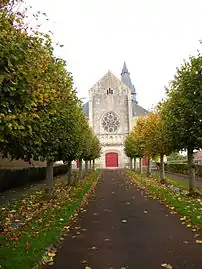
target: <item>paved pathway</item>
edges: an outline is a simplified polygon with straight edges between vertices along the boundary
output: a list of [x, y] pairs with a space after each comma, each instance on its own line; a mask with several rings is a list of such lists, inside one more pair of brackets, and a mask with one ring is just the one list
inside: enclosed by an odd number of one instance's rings
[[[195, 243], [194, 235], [190, 228], [183, 226], [180, 221], [178, 216], [169, 214], [168, 210], [157, 201], [147, 198], [143, 191], [139, 190], [124, 176], [122, 171], [108, 171], [102, 172], [102, 177], [96, 188], [95, 196], [90, 199], [88, 205], [79, 214], [78, 218], [71, 228], [69, 233], [58, 250], [55, 263], [50, 268], [55, 269], [84, 269], [87, 265], [92, 269], [159, 269], [163, 263], [171, 264], [173, 269], [202, 269], [202, 246]], [[48, 265], [43, 268], [49, 269]]]

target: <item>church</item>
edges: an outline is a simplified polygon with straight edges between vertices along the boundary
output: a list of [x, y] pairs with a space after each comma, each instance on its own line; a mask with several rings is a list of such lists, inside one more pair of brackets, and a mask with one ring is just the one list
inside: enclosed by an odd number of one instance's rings
[[[89, 125], [93, 128], [95, 135], [99, 138], [102, 149], [100, 158], [96, 160], [95, 164], [97, 168], [126, 168], [129, 164], [129, 158], [125, 155], [124, 148], [124, 141], [126, 137], [132, 130], [138, 117], [147, 115], [148, 111], [139, 105], [136, 98], [136, 90], [131, 80], [130, 75], [125, 62], [124, 63], [121, 74], [121, 78], [119, 80], [110, 70], [97, 82], [88, 90], [89, 97], [89, 101], [83, 105], [84, 115], [89, 119]], [[143, 159], [143, 165], [146, 164], [146, 159]]]

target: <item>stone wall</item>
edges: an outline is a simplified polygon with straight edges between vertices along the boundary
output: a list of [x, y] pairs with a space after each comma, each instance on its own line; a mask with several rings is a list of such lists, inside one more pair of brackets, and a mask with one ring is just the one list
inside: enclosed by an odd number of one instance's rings
[[[107, 152], [114, 152], [118, 153], [118, 167], [122, 168], [126, 166], [129, 161], [124, 152], [124, 141], [126, 137], [131, 131], [131, 114], [132, 116], [131, 97], [130, 90], [117, 78], [109, 71], [104, 77], [89, 90], [89, 122], [93, 129], [95, 134], [99, 138], [102, 148], [102, 153], [100, 159], [96, 161], [96, 166], [101, 168], [105, 168], [105, 156]], [[117, 118], [119, 122], [118, 128], [112, 132], [105, 129], [103, 125], [103, 121], [106, 116], [108, 112], [113, 112]]]

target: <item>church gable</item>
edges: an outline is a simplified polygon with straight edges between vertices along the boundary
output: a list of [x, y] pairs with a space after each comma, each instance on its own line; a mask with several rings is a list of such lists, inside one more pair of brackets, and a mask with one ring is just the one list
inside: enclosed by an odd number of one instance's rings
[[89, 91], [102, 94], [107, 93], [113, 93], [113, 94], [117, 93], [128, 94], [130, 91], [130, 89], [121, 81], [111, 72], [109, 70]]
[[[131, 117], [135, 117], [144, 116], [148, 114], [148, 111], [142, 107], [138, 105], [136, 98], [136, 91], [134, 86], [130, 78], [130, 74], [126, 66], [125, 61], [123, 67], [121, 74], [121, 80], [114, 75], [111, 71], [109, 71], [96, 83], [93, 86], [89, 91], [89, 97], [91, 94], [91, 101], [92, 101], [101, 108], [100, 104], [105, 100], [105, 102], [108, 95], [112, 95], [113, 100], [118, 101], [119, 104], [123, 104], [123, 106], [126, 99], [127, 101], [128, 96], [131, 96]], [[83, 105], [83, 110], [86, 117], [89, 117], [89, 102], [88, 102]], [[106, 103], [107, 107], [111, 106], [111, 104]], [[125, 97], [124, 98], [120, 98], [121, 95]]]

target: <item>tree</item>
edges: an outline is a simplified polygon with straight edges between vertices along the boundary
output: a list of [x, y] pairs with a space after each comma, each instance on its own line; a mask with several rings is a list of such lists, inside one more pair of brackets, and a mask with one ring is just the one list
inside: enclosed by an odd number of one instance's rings
[[140, 166], [140, 173], [142, 173], [142, 159], [146, 152], [145, 151], [145, 137], [144, 137], [142, 132], [146, 123], [146, 119], [145, 117], [141, 117], [137, 119], [136, 126], [135, 126], [132, 132], [132, 134], [136, 142], [136, 148], [137, 154], [139, 158]]
[[136, 170], [136, 158], [139, 158], [139, 153], [138, 144], [134, 137], [132, 133], [130, 133], [126, 138], [124, 142], [124, 149], [126, 156], [128, 156], [131, 160], [131, 169], [132, 167], [132, 161], [134, 158], [134, 170]]
[[144, 123], [144, 117], [142, 117], [137, 120], [136, 125], [133, 129], [131, 133], [128, 135], [125, 141], [125, 147], [124, 149], [127, 156], [131, 158], [135, 158], [135, 161], [138, 156], [140, 163], [140, 173], [142, 173], [142, 157], [144, 156], [145, 150], [145, 142], [143, 136], [142, 138], [141, 130], [143, 129]]
[[99, 139], [94, 135], [92, 140], [91, 147], [91, 151], [90, 162], [92, 159], [93, 163], [93, 171], [95, 168], [95, 159], [99, 158], [100, 156], [101, 151], [101, 147]]
[[[55, 108], [53, 104], [53, 100], [58, 98], [58, 94], [54, 87], [49, 83], [53, 76], [52, 67], [54, 66], [54, 62], [50, 40], [48, 37], [44, 37], [40, 35], [36, 36], [29, 35], [27, 31], [23, 27], [22, 14], [15, 15], [11, 12], [9, 16], [2, 10], [0, 20], [0, 47], [1, 51], [0, 60], [0, 86], [1, 90], [0, 95], [0, 111], [1, 115], [0, 130], [0, 148], [6, 157], [9, 153], [14, 158], [22, 158], [29, 161], [32, 156], [34, 145], [39, 143], [37, 137], [26, 146], [24, 145], [26, 134], [32, 136], [32, 131], [33, 123], [38, 121], [44, 115], [54, 113]], [[14, 143], [15, 138], [19, 138], [18, 142]]]
[[59, 160], [69, 161], [79, 153], [79, 136], [76, 135], [80, 127], [79, 125], [84, 118], [80, 102], [76, 96], [76, 94], [72, 87], [72, 75], [66, 71], [65, 62], [61, 59], [55, 58], [53, 54], [53, 49], [51, 40], [49, 36], [34, 32], [31, 34], [24, 28], [23, 19], [23, 15], [19, 13], [15, 14], [10, 12], [9, 16], [4, 9], [2, 10], [0, 20], [0, 47], [1, 51], [0, 60], [0, 64], [1, 68], [0, 73], [0, 113], [1, 117], [0, 128], [0, 149], [4, 157], [10, 156], [16, 159], [20, 158], [29, 162], [31, 158], [37, 159], [42, 158], [47, 161], [47, 177], [48, 187], [50, 190], [52, 186], [53, 170], [53, 162]]
[[188, 61], [184, 61], [184, 63], [181, 67], [177, 69], [177, 73], [167, 89], [167, 99], [164, 103], [161, 108], [161, 114], [163, 118], [165, 125], [167, 134], [170, 138], [172, 142], [172, 146], [177, 150], [187, 150], [188, 154], [187, 153], [190, 178], [189, 187], [190, 194], [193, 194], [195, 191], [195, 169], [193, 159], [193, 154], [194, 150], [202, 147], [202, 135], [201, 137], [202, 126], [202, 59], [201, 55], [194, 57], [190, 57]]
[[[161, 183], [165, 183], [164, 159], [164, 156], [170, 153], [172, 149], [171, 144], [167, 135], [162, 118], [158, 110], [154, 110], [154, 111], [149, 113], [145, 119], [144, 125], [142, 129], [141, 134], [145, 142], [145, 151], [148, 156], [153, 158], [157, 156], [160, 156], [160, 173]], [[148, 173], [149, 175], [149, 170]]]
[[88, 173], [88, 163], [89, 161], [93, 161], [93, 169], [95, 168], [94, 165], [95, 158], [96, 159], [100, 157], [101, 149], [100, 143], [99, 139], [95, 136], [91, 127], [87, 128], [89, 129], [86, 129], [85, 135], [83, 138], [83, 148], [79, 159], [84, 160], [85, 162], [85, 175], [89, 174]]

